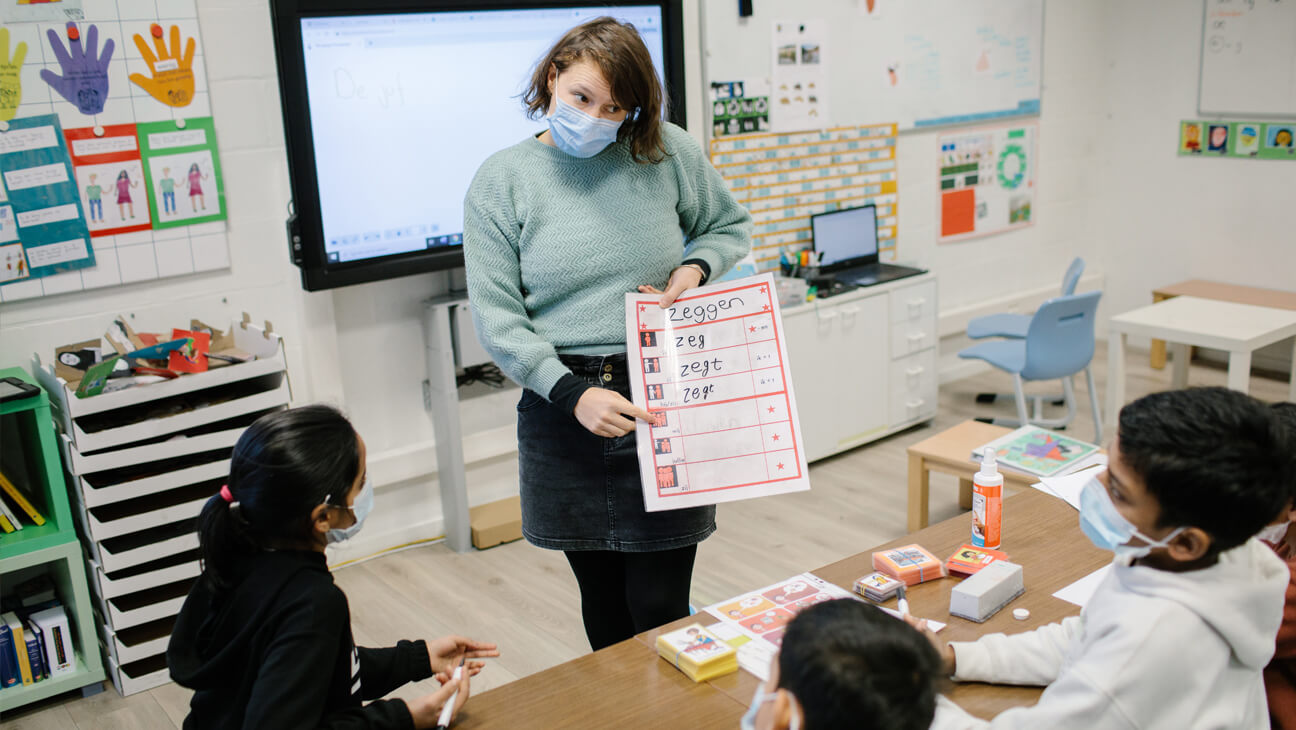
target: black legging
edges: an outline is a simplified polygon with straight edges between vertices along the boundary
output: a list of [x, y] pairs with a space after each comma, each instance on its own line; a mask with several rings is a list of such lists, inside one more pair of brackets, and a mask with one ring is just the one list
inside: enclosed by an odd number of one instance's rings
[[633, 553], [606, 551], [564, 551], [580, 586], [584, 625], [591, 648], [598, 650], [632, 637], [636, 634], [688, 615], [691, 576], [697, 545], [691, 546], [664, 551]]

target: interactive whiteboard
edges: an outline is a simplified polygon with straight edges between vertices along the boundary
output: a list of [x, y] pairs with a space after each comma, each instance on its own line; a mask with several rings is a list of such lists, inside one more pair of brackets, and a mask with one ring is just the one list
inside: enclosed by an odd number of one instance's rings
[[1296, 0], [1205, 0], [1198, 111], [1202, 114], [1296, 117]]

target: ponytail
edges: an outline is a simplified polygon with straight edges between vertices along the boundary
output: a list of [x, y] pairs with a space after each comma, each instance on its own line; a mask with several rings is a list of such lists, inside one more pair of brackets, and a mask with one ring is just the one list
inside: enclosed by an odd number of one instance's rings
[[229, 482], [205, 504], [197, 522], [204, 578], [216, 590], [226, 590], [238, 584], [257, 553], [280, 544], [300, 543], [310, 539], [310, 514], [321, 503], [342, 504], [361, 469], [358, 436], [346, 418], [335, 407], [314, 405], [270, 413], [257, 420], [243, 433], [233, 449]]

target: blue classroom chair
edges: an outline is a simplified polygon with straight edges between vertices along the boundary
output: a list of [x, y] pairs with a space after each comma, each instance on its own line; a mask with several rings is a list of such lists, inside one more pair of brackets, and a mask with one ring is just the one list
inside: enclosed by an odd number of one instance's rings
[[[1018, 419], [992, 419], [993, 424], [1009, 426], [1018, 426], [1029, 423], [1046, 428], [1065, 428], [1074, 418], [1077, 407], [1072, 377], [1083, 370], [1085, 374], [1095, 425], [1095, 443], [1102, 443], [1102, 421], [1090, 365], [1095, 348], [1094, 327], [1101, 291], [1094, 291], [1055, 298], [1045, 302], [1031, 318], [1024, 337], [1020, 339], [1005, 339], [979, 343], [958, 353], [962, 359], [980, 359], [1013, 375], [1015, 400]], [[1065, 418], [1043, 419], [1042, 397], [1035, 397], [1033, 418], [1028, 417], [1027, 400], [1023, 387], [1024, 381], [1035, 381], [1061, 379], [1063, 384], [1063, 400], [1068, 409]]]
[[[1025, 338], [1031, 319], [1031, 315], [1011, 313], [999, 313], [975, 318], [968, 323], [967, 336], [972, 339], [981, 339], [989, 337]], [[1077, 256], [1066, 269], [1060, 295], [1065, 296], [1072, 295], [1085, 268], [1085, 261]]]

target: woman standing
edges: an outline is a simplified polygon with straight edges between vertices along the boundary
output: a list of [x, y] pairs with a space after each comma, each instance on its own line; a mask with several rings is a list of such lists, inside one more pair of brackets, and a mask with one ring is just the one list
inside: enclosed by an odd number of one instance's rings
[[697, 544], [715, 531], [714, 506], [650, 513], [644, 509], [633, 419], [651, 420], [650, 414], [629, 401], [623, 298], [626, 292], [661, 293], [664, 307], [686, 290], [728, 270], [750, 250], [751, 216], [732, 196], [695, 141], [683, 129], [661, 121], [662, 88], [645, 45], [633, 26], [604, 16], [570, 30], [538, 63], [523, 101], [531, 118], [546, 115], [548, 131], [494, 154], [479, 169], [465, 201], [465, 254], [470, 296], [479, 337], [502, 370], [526, 388], [518, 405], [519, 462], [524, 536], [539, 547], [564, 551], [580, 586], [585, 631], [594, 650], [688, 614], [688, 596]]
[[191, 211], [196, 212], [199, 204], [206, 211], [205, 200], [201, 184], [201, 181], [208, 179], [207, 175], [201, 171], [197, 162], [191, 164], [187, 174], [187, 178], [189, 185], [189, 195], [191, 202]]
[[129, 188], [138, 187], [138, 182], [131, 180], [126, 169], [122, 169], [116, 179], [115, 183], [116, 187], [117, 203], [119, 207], [119, 216], [122, 220], [126, 220], [127, 216], [127, 207], [129, 207], [129, 218], [134, 219], [133, 203]]

